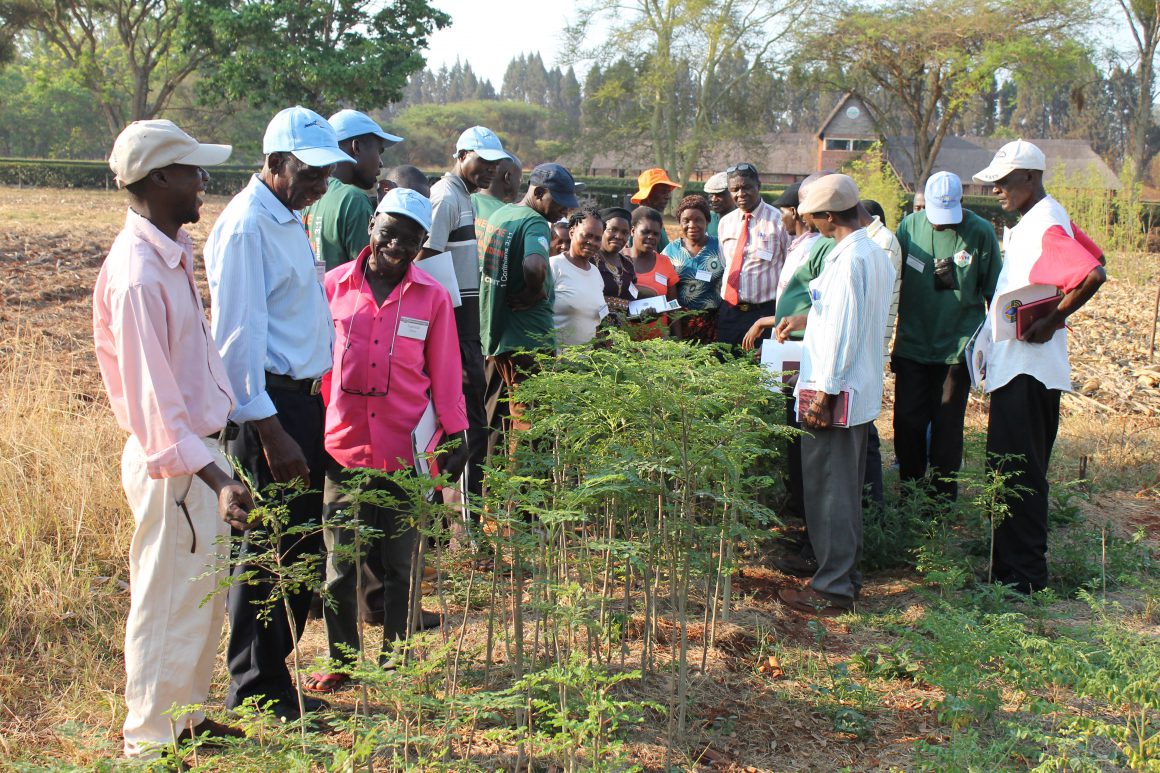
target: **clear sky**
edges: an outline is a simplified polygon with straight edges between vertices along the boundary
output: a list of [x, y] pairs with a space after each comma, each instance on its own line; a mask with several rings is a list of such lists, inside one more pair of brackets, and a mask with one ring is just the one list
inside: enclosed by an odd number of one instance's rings
[[575, 7], [574, 3], [560, 0], [431, 0], [433, 6], [452, 16], [451, 26], [433, 34], [427, 51], [428, 67], [437, 69], [444, 64], [451, 66], [457, 58], [470, 64], [476, 74], [491, 81], [497, 91], [501, 88], [504, 73], [510, 60], [521, 53], [538, 52], [549, 69], [559, 62], [556, 52], [561, 43], [561, 31], [568, 23]]

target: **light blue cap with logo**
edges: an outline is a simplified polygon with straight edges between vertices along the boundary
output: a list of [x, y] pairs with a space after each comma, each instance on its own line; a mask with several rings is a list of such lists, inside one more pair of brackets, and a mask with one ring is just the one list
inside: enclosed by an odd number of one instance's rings
[[319, 114], [300, 105], [281, 110], [269, 123], [263, 139], [263, 153], [289, 152], [304, 163], [312, 167], [324, 167], [343, 162], [355, 162], [352, 158], [340, 149], [334, 128]]
[[464, 131], [460, 136], [457, 142], [455, 155], [462, 151], [473, 151], [486, 161], [497, 162], [506, 158], [511, 158], [510, 154], [505, 151], [499, 138], [493, 131], [481, 126], [474, 126]]
[[404, 138], [385, 132], [378, 123], [364, 113], [350, 109], [343, 109], [330, 116], [328, 121], [334, 129], [339, 142], [352, 138], [367, 135], [376, 135], [390, 144], [401, 142]]
[[432, 205], [429, 199], [412, 189], [398, 187], [392, 189], [386, 193], [376, 208], [376, 214], [389, 214], [402, 216], [414, 220], [426, 231], [430, 233], [432, 216]]
[[952, 172], [940, 171], [928, 178], [924, 189], [925, 213], [929, 222], [934, 225], [952, 225], [962, 222], [963, 216], [961, 204], [963, 190], [960, 178]]

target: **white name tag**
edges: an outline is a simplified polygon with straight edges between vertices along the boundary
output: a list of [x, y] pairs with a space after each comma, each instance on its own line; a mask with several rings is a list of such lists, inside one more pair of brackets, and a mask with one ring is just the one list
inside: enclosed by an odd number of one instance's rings
[[659, 284], [663, 286], [668, 286], [668, 278], [663, 274], [658, 272], [654, 274], [655, 281]]
[[598, 310], [598, 315], [600, 320], [603, 320], [609, 313], [609, 308], [607, 304], [603, 304]]
[[909, 267], [919, 272], [920, 274], [924, 272], [925, 264], [918, 258], [912, 255], [908, 255], [906, 262]]
[[314, 263], [316, 274], [319, 282], [324, 284], [324, 279], [327, 269], [325, 262], [316, 260]]
[[695, 276], [698, 281], [707, 282], [712, 282], [712, 273], [707, 270], [697, 270]]
[[764, 261], [772, 261], [773, 257], [773, 253], [772, 250], [764, 249], [758, 249], [757, 254], [758, 258]]
[[635, 284], [630, 284], [628, 290], [629, 293], [633, 299], [637, 299], [639, 295], [639, 291]]
[[398, 330], [399, 334], [405, 337], [423, 341], [426, 337], [430, 321], [407, 317], [403, 317], [400, 321]]

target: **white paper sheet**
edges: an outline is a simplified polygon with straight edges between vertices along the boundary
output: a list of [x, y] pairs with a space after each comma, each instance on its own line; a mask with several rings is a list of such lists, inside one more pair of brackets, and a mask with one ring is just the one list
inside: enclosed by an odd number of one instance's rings
[[[760, 363], [774, 374], [779, 374], [785, 371], [800, 371], [802, 359], [804, 355], [804, 347], [801, 341], [790, 341], [782, 342], [772, 339], [762, 340], [761, 356]], [[781, 376], [777, 375], [777, 384], [784, 383]]]
[[455, 273], [451, 252], [444, 252], [416, 262], [415, 265], [430, 275], [449, 292], [453, 307], [458, 307], [462, 305], [462, 300], [458, 283]]

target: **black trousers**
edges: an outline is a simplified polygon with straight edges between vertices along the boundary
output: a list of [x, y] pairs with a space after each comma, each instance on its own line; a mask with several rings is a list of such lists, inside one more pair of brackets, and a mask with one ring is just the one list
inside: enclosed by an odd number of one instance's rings
[[[382, 536], [361, 547], [364, 555], [375, 554], [375, 563], [383, 568], [381, 593], [383, 614], [383, 651], [388, 650], [393, 640], [407, 638], [412, 560], [418, 536], [417, 530], [409, 525], [407, 513], [397, 507], [381, 507], [365, 503], [359, 507], [359, 523], [382, 532]], [[326, 528], [325, 536], [328, 549], [326, 585], [334, 604], [324, 609], [331, 659], [341, 662], [352, 662], [347, 653], [359, 650], [356, 592], [358, 567], [348, 558], [340, 557], [332, 548], [343, 547], [353, 552], [356, 532], [350, 528]], [[325, 481], [324, 502], [328, 522], [333, 522], [341, 512], [349, 517], [352, 500], [342, 489], [353, 474], [332, 461]], [[406, 502], [403, 490], [389, 481], [374, 479], [366, 490], [382, 491], [400, 503]]]
[[[803, 486], [802, 455], [802, 443], [801, 436], [796, 436], [791, 440], [787, 442], [787, 489], [788, 497], [782, 511], [784, 515], [805, 519], [805, 512]], [[789, 394], [786, 404], [786, 423], [788, 427], [795, 429], [801, 429], [796, 414], [796, 401], [792, 394], [792, 390], [787, 390]]]
[[[894, 417], [895, 449], [899, 464], [900, 481], [924, 480], [930, 468], [934, 493], [953, 501], [957, 496], [957, 484], [943, 479], [957, 473], [962, 466], [964, 422], [970, 387], [969, 373], [965, 361], [954, 364], [926, 364], [900, 357], [891, 357], [891, 367], [896, 376]], [[927, 440], [928, 425], [930, 429], [930, 444], [928, 453]]]
[[[226, 702], [227, 708], [235, 708], [248, 697], [262, 695], [275, 700], [288, 699], [293, 693], [293, 683], [285, 661], [304, 629], [312, 597], [311, 590], [292, 594], [289, 601], [296, 626], [292, 632], [282, 601], [271, 605], [268, 619], [258, 619], [264, 603], [272, 594], [268, 575], [263, 573], [250, 583], [235, 584], [229, 591], [228, 602], [230, 633], [227, 656], [231, 680]], [[291, 525], [321, 523], [322, 495], [327, 459], [323, 446], [324, 409], [321, 397], [295, 391], [267, 388], [282, 426], [301, 447], [310, 470], [309, 488], [313, 493], [300, 496], [289, 503]], [[242, 425], [238, 437], [228, 445], [228, 453], [237, 457], [260, 490], [273, 481], [255, 424], [247, 422]], [[299, 535], [284, 540], [281, 548], [284, 561], [289, 562], [309, 553], [322, 555], [323, 541], [321, 530], [306, 539]], [[250, 547], [245, 544], [233, 573], [235, 577], [254, 568], [244, 562]]]
[[467, 478], [466, 490], [470, 495], [468, 510], [474, 520], [479, 521], [479, 512], [482, 508], [483, 470], [487, 460], [490, 430], [486, 406], [488, 387], [485, 364], [480, 338], [460, 340], [460, 349], [463, 371], [462, 385], [465, 399], [467, 417], [469, 424], [467, 439], [469, 455], [464, 474]]
[[[991, 393], [987, 443], [988, 467], [1013, 474], [1007, 485], [1023, 487], [1004, 497], [1010, 514], [996, 527], [993, 575], [999, 582], [1012, 585], [1024, 593], [1039, 591], [1047, 586], [1048, 489], [1047, 471], [1058, 428], [1061, 391], [1048, 388], [1030, 375], [1021, 375]], [[1004, 455], [1015, 455], [1020, 458], [1002, 460]]]
[[[732, 346], [739, 347], [745, 335], [753, 324], [760, 318], [774, 314], [776, 305], [773, 300], [762, 304], [744, 304], [740, 306], [734, 306], [724, 302], [718, 311], [717, 324], [717, 342]], [[768, 338], [771, 331], [767, 330], [762, 337]]]

